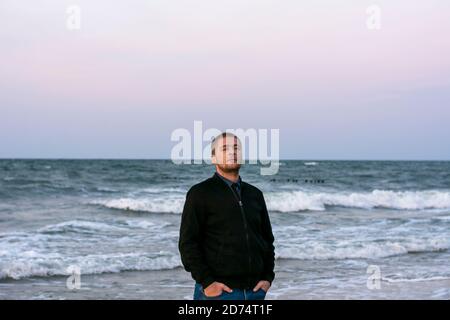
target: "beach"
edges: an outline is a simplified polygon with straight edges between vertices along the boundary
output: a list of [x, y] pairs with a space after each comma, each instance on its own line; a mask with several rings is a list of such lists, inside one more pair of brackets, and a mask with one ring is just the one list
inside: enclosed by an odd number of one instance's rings
[[[147, 271], [137, 271], [81, 276], [81, 285], [80, 289], [69, 290], [66, 285], [67, 277], [58, 276], [49, 278], [45, 277], [20, 280], [16, 281], [10, 280], [0, 282], [0, 299], [125, 299], [148, 300], [192, 300], [194, 282], [182, 268], [171, 270]], [[450, 299], [450, 280], [388, 282], [382, 280], [380, 289], [367, 289], [365, 273], [359, 276], [357, 271], [352, 275], [343, 275], [339, 278], [332, 280], [327, 278], [305, 281], [296, 281], [295, 277], [289, 269], [293, 267], [291, 261], [277, 262], [277, 278], [266, 296], [266, 300], [275, 300], [279, 299], [288, 300], [345, 299], [387, 299], [391, 300], [404, 299]]]
[[[178, 249], [179, 226], [185, 195], [190, 186], [213, 174], [213, 167], [205, 165], [178, 166], [167, 160], [12, 160], [0, 160], [0, 299], [192, 299], [194, 281], [181, 264]], [[264, 191], [275, 238], [275, 280], [265, 299], [450, 299], [450, 162], [328, 161], [282, 161], [279, 174], [275, 176], [260, 176], [258, 166], [242, 167], [241, 178]], [[80, 288], [69, 288], [66, 281], [71, 274], [70, 267], [80, 270]]]

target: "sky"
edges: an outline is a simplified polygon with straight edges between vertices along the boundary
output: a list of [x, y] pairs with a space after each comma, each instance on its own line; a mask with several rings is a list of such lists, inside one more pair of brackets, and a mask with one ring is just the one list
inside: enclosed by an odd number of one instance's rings
[[[203, 128], [234, 129], [280, 129], [280, 157], [284, 159], [353, 159], [450, 160], [450, 31], [450, 2], [446, 0], [410, 1], [320, 0], [309, 1], [287, 0], [281, 1], [257, 0], [197, 1], [187, 0], [143, 1], [31, 0], [23, 1], [1, 0], [0, 5], [0, 158], [169, 158], [175, 144], [170, 138], [174, 129], [185, 128], [193, 132], [194, 121], [203, 121]], [[366, 10], [374, 4], [379, 8], [379, 29], [368, 28], [367, 20], [374, 17]], [[80, 29], [68, 28], [68, 22], [73, 21], [73, 11], [66, 11], [73, 4], [80, 9]]]

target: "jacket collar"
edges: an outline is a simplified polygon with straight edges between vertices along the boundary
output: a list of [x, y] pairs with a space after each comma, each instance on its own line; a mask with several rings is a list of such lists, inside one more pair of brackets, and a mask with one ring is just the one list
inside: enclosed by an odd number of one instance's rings
[[[217, 177], [223, 181], [227, 183], [227, 185], [231, 186], [232, 183], [233, 185], [233, 181], [230, 180], [226, 178], [221, 175], [216, 171], [214, 174], [215, 177]], [[237, 182], [238, 183], [240, 187], [242, 184], [242, 180], [240, 175]]]
[[[217, 182], [219, 182], [224, 185], [227, 186], [226, 182], [221, 178], [217, 172], [214, 172], [213, 176], [211, 178]], [[245, 188], [245, 183], [240, 176], [239, 179], [241, 191]]]

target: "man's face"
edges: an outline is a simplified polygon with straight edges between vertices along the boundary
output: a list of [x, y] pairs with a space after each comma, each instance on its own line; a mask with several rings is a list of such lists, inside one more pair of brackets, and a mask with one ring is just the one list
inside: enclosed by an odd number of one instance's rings
[[217, 165], [222, 171], [227, 172], [232, 172], [239, 171], [242, 161], [242, 150], [241, 144], [239, 140], [236, 136], [227, 136], [219, 138], [217, 142], [215, 153], [215, 157], [213, 157], [213, 163]]

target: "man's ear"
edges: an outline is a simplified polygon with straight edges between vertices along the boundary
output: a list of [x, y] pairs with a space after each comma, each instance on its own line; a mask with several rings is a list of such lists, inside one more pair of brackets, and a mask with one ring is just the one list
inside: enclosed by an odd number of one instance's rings
[[211, 157], [211, 163], [213, 164], [217, 164], [217, 160], [215, 155]]

